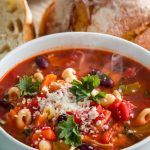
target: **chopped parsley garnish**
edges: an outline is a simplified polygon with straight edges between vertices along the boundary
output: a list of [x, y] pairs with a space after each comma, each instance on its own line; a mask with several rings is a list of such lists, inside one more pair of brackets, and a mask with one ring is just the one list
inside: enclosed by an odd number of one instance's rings
[[92, 90], [96, 88], [98, 85], [99, 87], [100, 81], [100, 80], [98, 76], [96, 75], [92, 75], [90, 76], [86, 76], [81, 78], [81, 81], [84, 89], [88, 92], [92, 92]]
[[58, 126], [59, 137], [60, 139], [64, 139], [66, 144], [68, 144], [74, 147], [76, 147], [80, 145], [81, 145], [82, 141], [81, 143], [81, 138], [79, 132], [78, 126], [75, 122], [73, 116], [68, 116], [67, 120], [65, 122], [64, 120], [59, 123]]
[[41, 82], [37, 80], [34, 82], [32, 80], [32, 76], [23, 76], [23, 77], [19, 79], [19, 83], [17, 85], [18, 88], [20, 89], [22, 97], [23, 96], [31, 96], [35, 95], [39, 92], [41, 84]]
[[32, 129], [25, 129], [23, 132], [23, 133], [26, 137], [30, 136], [32, 131], [30, 130]]
[[105, 98], [106, 97], [106, 93], [104, 92], [100, 92], [95, 96], [93, 97], [93, 101], [97, 102], [98, 103], [99, 103], [101, 98]]
[[74, 80], [73, 79], [72, 86], [70, 89], [70, 92], [74, 94], [76, 97], [77, 101], [79, 101], [85, 98], [87, 98], [91, 100], [95, 101], [99, 103], [99, 102], [101, 98], [105, 98], [105, 95], [107, 95], [103, 92], [99, 92], [96, 96], [92, 96], [91, 92], [97, 87], [100, 85], [100, 80], [98, 76], [96, 75], [92, 75], [90, 76], [86, 76], [81, 78], [81, 82]]

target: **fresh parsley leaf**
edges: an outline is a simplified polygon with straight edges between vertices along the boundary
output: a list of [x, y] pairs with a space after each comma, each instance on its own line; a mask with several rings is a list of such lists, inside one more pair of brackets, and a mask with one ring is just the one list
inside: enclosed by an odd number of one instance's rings
[[18, 82], [17, 86], [21, 91], [21, 95], [24, 96], [31, 96], [36, 95], [39, 91], [41, 84], [41, 82], [37, 80], [34, 82], [32, 82], [32, 76], [23, 76], [23, 77], [19, 79], [19, 84]]
[[104, 92], [99, 92], [95, 97], [94, 95], [93, 100], [98, 103], [100, 103], [100, 99], [105, 98], [106, 97], [106, 93]]
[[100, 101], [97, 99], [105, 97], [104, 93], [102, 92], [101, 92], [97, 95], [94, 97], [91, 95], [91, 93], [93, 90], [94, 89], [98, 86], [100, 85], [100, 80], [98, 76], [96, 75], [92, 75], [90, 76], [86, 76], [81, 78], [81, 82], [74, 80], [73, 79], [72, 86], [70, 89], [70, 92], [74, 94], [76, 96], [76, 100], [79, 101], [85, 98], [88, 98], [97, 102]]
[[23, 134], [27, 137], [31, 135], [31, 129], [25, 129], [23, 132]]
[[74, 120], [73, 116], [68, 116], [67, 120], [65, 121], [61, 121], [58, 125], [59, 138], [62, 139], [64, 138], [65, 139], [65, 143], [70, 145], [74, 147], [76, 147], [80, 145], [81, 145], [82, 141], [81, 143], [81, 138], [79, 133], [78, 126], [74, 121]]
[[83, 85], [79, 82], [75, 80], [73, 80], [72, 85], [74, 85], [70, 88], [70, 92], [74, 94], [76, 96], [76, 100], [79, 101], [84, 98], [88, 97], [89, 95], [89, 94], [85, 89], [84, 91]]
[[81, 78], [81, 81], [83, 86], [86, 90], [88, 92], [93, 92], [91, 91], [95, 88], [100, 84], [100, 80], [98, 76], [96, 75], [92, 75], [90, 76], [86, 76]]

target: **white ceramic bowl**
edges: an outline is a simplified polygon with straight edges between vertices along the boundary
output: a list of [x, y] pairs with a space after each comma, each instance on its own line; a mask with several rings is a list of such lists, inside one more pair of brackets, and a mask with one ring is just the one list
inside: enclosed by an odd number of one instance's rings
[[[112, 36], [103, 34], [93, 33], [84, 33], [80, 32], [76, 33], [71, 32], [73, 33], [66, 33], [54, 34], [52, 35], [39, 38], [25, 44], [17, 48], [11, 52], [4, 58], [0, 61], [0, 77], [2, 77], [8, 70], [21, 61], [35, 54], [43, 52], [43, 50], [58, 48], [67, 48], [65, 47], [72, 48], [99, 48], [111, 50], [113, 52], [126, 56], [135, 60], [139, 62], [145, 66], [150, 69], [150, 53], [143, 48], [135, 44], [117, 37]], [[32, 150], [34, 149], [16, 140], [8, 134], [0, 127], [0, 150]], [[136, 144], [130, 147], [126, 148], [126, 150], [149, 150], [150, 148], [150, 137], [147, 137], [147, 138]]]

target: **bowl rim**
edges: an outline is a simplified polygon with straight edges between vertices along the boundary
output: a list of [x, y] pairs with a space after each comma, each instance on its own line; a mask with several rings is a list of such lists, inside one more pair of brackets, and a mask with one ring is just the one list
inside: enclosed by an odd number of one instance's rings
[[[30, 41], [24, 44], [19, 46], [10, 52], [4, 57], [0, 60], [0, 65], [7, 60], [7, 58], [11, 57], [12, 54], [19, 53], [21, 50], [22, 49], [30, 46], [31, 45], [35, 44], [39, 42], [42, 42], [48, 39], [60, 37], [67, 36], [76, 36], [85, 35], [85, 37], [88, 36], [99, 36], [99, 37], [108, 39], [112, 39], [112, 44], [114, 39], [115, 40], [119, 42], [126, 43], [124, 44], [130, 45], [136, 48], [143, 53], [145, 53], [145, 55], [149, 55], [150, 57], [150, 52], [142, 47], [136, 44], [126, 40], [112, 35], [99, 33], [87, 32], [64, 32], [62, 33], [58, 33], [45, 36], [41, 37], [38, 38]], [[0, 132], [3, 134], [10, 140], [19, 146], [23, 148], [31, 149], [32, 150], [36, 150], [36, 149], [29, 146], [23, 143], [16, 139], [5, 131], [0, 125]], [[137, 143], [133, 145], [123, 149], [124, 150], [133, 150], [149, 142], [150, 142], [150, 136], [147, 137]], [[0, 79], [1, 78], [11, 69], [10, 67], [1, 77], [0, 75]], [[137, 61], [141, 63], [139, 60]], [[79, 48], [81, 47], [79, 46], [78, 46]], [[13, 67], [15, 66], [14, 64]], [[25, 60], [24, 58], [23, 60]]]

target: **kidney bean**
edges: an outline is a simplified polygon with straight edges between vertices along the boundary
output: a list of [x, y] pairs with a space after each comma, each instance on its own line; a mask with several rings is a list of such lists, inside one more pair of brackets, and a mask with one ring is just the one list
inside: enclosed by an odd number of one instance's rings
[[67, 119], [67, 115], [65, 114], [63, 114], [59, 116], [57, 122], [58, 120], [58, 124], [59, 123], [63, 121], [66, 121]]
[[44, 69], [48, 67], [49, 64], [47, 59], [45, 57], [41, 56], [37, 56], [35, 59], [35, 61], [37, 65], [40, 69]]
[[5, 100], [0, 100], [0, 106], [4, 108], [8, 109], [12, 107], [11, 103]]
[[103, 149], [96, 147], [93, 146], [85, 143], [83, 143], [83, 144], [77, 147], [76, 150], [103, 150]]
[[110, 88], [114, 86], [114, 81], [111, 79], [112, 78], [107, 75], [96, 69], [94, 69], [89, 73], [92, 75], [97, 75], [99, 78], [101, 82], [100, 81], [100, 86], [102, 86]]

